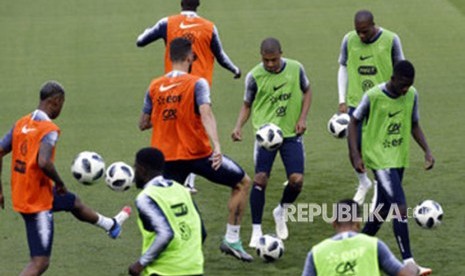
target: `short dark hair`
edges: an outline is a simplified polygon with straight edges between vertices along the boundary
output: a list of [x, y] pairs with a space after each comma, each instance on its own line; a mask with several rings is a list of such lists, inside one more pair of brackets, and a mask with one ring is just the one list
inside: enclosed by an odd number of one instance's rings
[[183, 10], [197, 11], [196, 10], [197, 8], [200, 4], [200, 0], [181, 0], [181, 6]]
[[182, 37], [178, 37], [178, 38], [173, 39], [170, 44], [170, 58], [172, 62], [181, 62], [185, 60], [190, 52], [192, 51], [192, 43], [191, 41], [187, 39]]
[[260, 50], [262, 54], [268, 54], [281, 53], [281, 46], [279, 40], [275, 38], [271, 37], [270, 37], [263, 40], [260, 47]]
[[159, 173], [163, 172], [165, 163], [165, 159], [163, 154], [159, 149], [151, 147], [145, 147], [147, 148], [143, 148], [137, 152], [136, 157], [136, 163], [140, 165], [146, 169], [150, 171], [158, 172]]
[[393, 70], [393, 74], [398, 77], [401, 77], [410, 79], [414, 79], [415, 75], [415, 69], [412, 63], [407, 60], [400, 60], [402, 61], [398, 61], [394, 66]]
[[352, 199], [343, 199], [336, 204], [336, 208], [335, 212], [336, 214], [335, 218], [335, 222], [340, 224], [343, 223], [351, 223], [355, 222], [359, 217], [360, 219], [360, 209], [358, 203], [356, 202]]
[[367, 22], [374, 23], [374, 18], [373, 14], [370, 11], [366, 10], [360, 10], [355, 14], [354, 18], [354, 22]]
[[65, 92], [64, 89], [61, 84], [56, 81], [51, 80], [53, 81], [48, 81], [42, 85], [41, 89], [40, 90], [40, 100], [42, 101], [47, 99], [56, 95], [64, 95]]

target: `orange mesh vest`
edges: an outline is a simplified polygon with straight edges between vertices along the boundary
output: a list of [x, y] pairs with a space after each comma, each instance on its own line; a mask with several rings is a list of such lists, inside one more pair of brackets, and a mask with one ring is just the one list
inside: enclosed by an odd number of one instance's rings
[[195, 108], [195, 94], [194, 96], [195, 84], [199, 77], [188, 74], [175, 77], [161, 77], [152, 81], [149, 88], [152, 105], [151, 121], [153, 126], [151, 145], [158, 148], [164, 153], [166, 161], [181, 160], [189, 160], [201, 158], [211, 155], [212, 151], [208, 136], [201, 121], [200, 115], [196, 113]]
[[[59, 131], [59, 127], [49, 121], [36, 121], [32, 120], [32, 115], [27, 115], [16, 122], [12, 135], [12, 156], [11, 177], [12, 201], [14, 210], [22, 213], [34, 213], [45, 210], [52, 209], [53, 197], [52, 189], [53, 185], [52, 180], [48, 178], [38, 166], [37, 159], [42, 138], [48, 133], [52, 131]], [[55, 151], [53, 151], [52, 160], [54, 159]]]
[[192, 43], [192, 48], [197, 58], [193, 63], [192, 67], [191, 74], [207, 79], [210, 86], [212, 85], [212, 79], [214, 64], [214, 56], [211, 50], [210, 46], [214, 28], [214, 24], [206, 19], [199, 17], [189, 17], [181, 14], [168, 17], [167, 30], [167, 37], [165, 55], [165, 73], [172, 71], [172, 65], [170, 60], [169, 49], [170, 42], [175, 38], [182, 37], [189, 39]]

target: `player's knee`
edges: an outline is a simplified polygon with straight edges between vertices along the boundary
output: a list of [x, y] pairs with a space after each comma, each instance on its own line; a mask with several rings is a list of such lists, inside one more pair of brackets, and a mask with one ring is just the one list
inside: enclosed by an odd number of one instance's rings
[[77, 195], [74, 202], [73, 210], [78, 210], [82, 208], [83, 208], [83, 204], [79, 197]]
[[250, 178], [246, 173], [243, 178], [239, 184], [240, 185], [237, 185], [239, 188], [247, 190], [250, 188], [251, 179]]
[[266, 173], [257, 173], [254, 177], [254, 185], [260, 186], [262, 188], [266, 188], [268, 181], [268, 177]]
[[38, 273], [41, 274], [47, 270], [50, 264], [50, 258], [44, 257], [36, 257], [31, 260], [32, 263]]
[[292, 174], [289, 178], [288, 183], [289, 187], [299, 192], [302, 190], [303, 184], [303, 175], [301, 174]]
[[408, 213], [407, 206], [404, 204], [399, 204], [401, 205], [397, 205], [397, 210], [398, 208], [397, 212], [399, 213], [402, 220], [406, 219], [408, 217]]

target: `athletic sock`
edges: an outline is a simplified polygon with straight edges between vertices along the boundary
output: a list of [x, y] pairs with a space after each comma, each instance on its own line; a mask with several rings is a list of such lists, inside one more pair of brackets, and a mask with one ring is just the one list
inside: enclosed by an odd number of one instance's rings
[[281, 203], [280, 201], [281, 206], [285, 204], [289, 204], [294, 202], [297, 198], [300, 193], [300, 189], [297, 189], [293, 187], [296, 185], [290, 185], [290, 182], [289, 184], [285, 186], [282, 196]]
[[240, 225], [235, 225], [227, 224], [227, 228], [225, 238], [228, 243], [234, 243], [239, 241], [240, 239]]
[[365, 187], [370, 187], [371, 185], [371, 181], [368, 176], [366, 172], [364, 173], [355, 172], [359, 180], [360, 185], [361, 185]]
[[393, 219], [393, 229], [395, 237], [396, 237], [396, 241], [401, 252], [402, 258], [403, 259], [405, 259], [412, 258], [412, 254], [410, 246], [409, 235], [407, 219], [397, 220], [399, 219]]
[[254, 182], [254, 184], [252, 190], [250, 194], [250, 202], [252, 219], [252, 223], [255, 224], [261, 224], [262, 221], [263, 211], [265, 203], [265, 189]]
[[106, 217], [98, 213], [97, 212], [98, 218], [98, 219], [96, 223], [94, 224], [108, 231], [112, 228], [115, 222], [115, 220], [111, 218]]

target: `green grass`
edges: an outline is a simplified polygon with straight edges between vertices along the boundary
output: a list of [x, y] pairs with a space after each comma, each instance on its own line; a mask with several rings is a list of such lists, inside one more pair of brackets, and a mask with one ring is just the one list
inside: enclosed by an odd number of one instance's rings
[[[304, 189], [297, 202], [304, 203], [332, 202], [354, 195], [355, 177], [349, 163], [345, 141], [332, 139], [326, 131], [326, 123], [337, 108], [337, 59], [342, 36], [352, 28], [353, 13], [364, 7], [373, 11], [376, 23], [400, 34], [406, 57], [413, 62], [417, 70], [416, 86], [421, 96], [421, 122], [437, 161], [436, 168], [428, 173], [422, 170], [422, 153], [416, 145], [412, 145], [411, 166], [406, 173], [404, 185], [410, 207], [424, 199], [431, 198], [441, 203], [445, 212], [444, 224], [439, 228], [428, 232], [410, 222], [411, 243], [416, 260], [421, 264], [432, 267], [436, 275], [458, 275], [465, 270], [463, 232], [465, 221], [463, 213], [463, 135], [465, 129], [460, 118], [465, 100], [462, 74], [465, 57], [462, 50], [465, 39], [465, 5], [460, 1], [414, 0], [373, 1], [297, 0], [293, 1], [261, 0], [214, 1], [203, 0], [198, 13], [216, 22], [226, 52], [242, 69], [243, 75], [260, 61], [259, 44], [264, 37], [275, 36], [281, 40], [285, 57], [296, 58], [303, 63], [311, 80], [314, 96], [305, 141], [307, 158]], [[79, 1], [31, 1], [19, 0], [0, 2], [0, 76], [0, 133], [6, 132], [15, 120], [36, 107], [39, 87], [46, 80], [55, 79], [61, 82], [67, 91], [66, 102], [62, 115], [57, 121], [63, 130], [57, 153], [57, 167], [70, 189], [80, 195], [82, 200], [103, 214], [113, 215], [126, 203], [131, 203], [138, 192], [134, 189], [124, 193], [116, 193], [106, 188], [102, 182], [89, 187], [75, 183], [68, 169], [74, 155], [83, 150], [99, 151], [108, 164], [121, 160], [132, 164], [135, 151], [149, 144], [150, 134], [138, 132], [137, 125], [144, 93], [151, 79], [163, 72], [163, 45], [162, 41], [139, 50], [135, 45], [136, 35], [162, 17], [179, 11], [179, 1], [125, 1], [121, 0]], [[203, 215], [209, 235], [204, 247], [206, 275], [300, 275], [306, 254], [313, 245], [332, 234], [331, 226], [319, 219], [313, 223], [290, 223], [290, 240], [285, 242], [286, 251], [282, 260], [273, 264], [266, 264], [258, 260], [250, 264], [241, 263], [218, 253], [219, 242], [225, 230], [228, 190], [198, 178], [199, 192], [195, 197]], [[134, 216], [125, 224], [122, 238], [115, 241], [109, 239], [100, 229], [80, 223], [68, 214], [60, 213], [55, 216], [55, 239], [51, 266], [46, 275], [126, 275], [127, 266], [139, 257], [141, 242]], [[253, 174], [252, 148], [253, 138], [250, 122], [245, 128], [245, 140], [241, 143], [232, 143], [229, 138], [242, 102], [244, 81], [233, 80], [232, 75], [217, 64], [213, 84], [213, 107], [216, 114], [223, 151], [241, 164], [249, 174]], [[0, 211], [0, 275], [17, 275], [29, 259], [22, 218], [11, 209], [9, 182], [10, 157], [4, 160], [2, 179], [7, 200], [5, 210]], [[281, 162], [277, 159], [268, 190], [263, 226], [266, 232], [274, 232], [271, 212], [281, 195], [284, 172]], [[394, 253], [399, 256], [389, 223], [383, 227], [378, 236], [388, 243]], [[246, 211], [242, 229], [243, 240], [247, 244], [250, 234], [250, 210]]]

